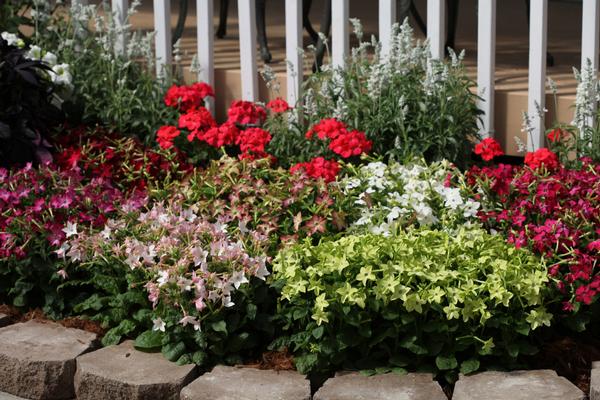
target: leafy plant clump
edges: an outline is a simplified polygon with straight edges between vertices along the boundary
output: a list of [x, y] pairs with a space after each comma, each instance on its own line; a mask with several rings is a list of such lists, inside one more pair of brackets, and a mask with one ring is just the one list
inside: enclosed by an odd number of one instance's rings
[[480, 112], [476, 105], [477, 96], [470, 91], [474, 83], [467, 77], [460, 57], [453, 55], [449, 63], [440, 62], [431, 57], [428, 45], [416, 41], [408, 23], [395, 27], [389, 52], [385, 55], [381, 53], [381, 45], [376, 42], [364, 42], [359, 22], [355, 20], [357, 28], [355, 32], [360, 43], [347, 60], [344, 68], [325, 66], [319, 72], [308, 77], [303, 92], [300, 113], [290, 120], [288, 126], [278, 125], [281, 131], [273, 133], [279, 143], [272, 153], [279, 159], [297, 160], [306, 129], [323, 119], [334, 118], [364, 133], [372, 143], [372, 153], [394, 158], [403, 162], [423, 157], [429, 162], [447, 159], [463, 167], [467, 159], [465, 155], [470, 155], [477, 130], [477, 122]]
[[[53, 51], [60, 59], [69, 64], [73, 80], [73, 94], [64, 107], [67, 116], [71, 122], [82, 123], [92, 126], [97, 124], [126, 135], [136, 135], [148, 145], [153, 141], [156, 129], [167, 121], [175, 118], [172, 112], [161, 100], [171, 75], [169, 70], [164, 71], [164, 79], [157, 79], [155, 74], [154, 53], [152, 46], [154, 34], [150, 33], [142, 37], [138, 32], [132, 32], [129, 20], [141, 2], [133, 1], [129, 10], [125, 10], [126, 15], [120, 16], [113, 13], [108, 2], [97, 5], [85, 5], [80, 2], [54, 7], [49, 2], [36, 0], [31, 7], [34, 12], [31, 22], [35, 28], [30, 40], [36, 45]], [[121, 17], [125, 18], [123, 24], [116, 23]]]
[[528, 251], [505, 243], [502, 237], [490, 235], [479, 229], [459, 229], [453, 234], [437, 230], [415, 229], [388, 237], [370, 234], [345, 236], [336, 241], [327, 241], [315, 246], [305, 242], [283, 250], [274, 261], [273, 285], [281, 288], [279, 308], [286, 336], [274, 343], [272, 347], [288, 346], [296, 355], [296, 366], [302, 373], [343, 368], [371, 368], [428, 369], [443, 374], [448, 381], [455, 380], [458, 372], [469, 373], [476, 371], [486, 359], [501, 358], [506, 366], [516, 361], [519, 355], [535, 352], [529, 337], [531, 331], [550, 324], [552, 316], [546, 310], [549, 278], [542, 260]]
[[68, 86], [70, 82], [67, 64], [56, 65], [56, 56], [50, 53], [42, 54], [42, 50], [36, 46], [27, 48], [23, 40], [14, 33], [2, 32], [0, 39], [0, 167], [6, 167], [16, 164], [24, 164], [31, 161], [46, 162], [50, 160], [50, 146], [47, 141], [49, 129], [62, 121], [63, 117], [60, 97], [61, 85]]

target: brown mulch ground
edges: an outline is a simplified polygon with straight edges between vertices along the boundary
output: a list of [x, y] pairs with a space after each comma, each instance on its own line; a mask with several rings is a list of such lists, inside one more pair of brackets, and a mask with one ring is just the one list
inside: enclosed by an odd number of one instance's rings
[[106, 332], [98, 322], [92, 321], [78, 317], [70, 317], [55, 321], [50, 319], [43, 313], [41, 309], [33, 309], [24, 314], [21, 313], [17, 308], [7, 305], [0, 305], [0, 313], [7, 315], [14, 322], [26, 322], [32, 320], [43, 322], [46, 321], [52, 321], [60, 324], [68, 328], [74, 328], [97, 334], [100, 338], [103, 337]]
[[254, 368], [265, 370], [271, 370], [282, 371], [295, 370], [293, 357], [286, 347], [282, 351], [270, 351], [263, 353], [260, 360], [255, 360], [244, 364], [243, 367]]
[[563, 376], [572, 382], [585, 393], [589, 395], [590, 385], [591, 362], [600, 360], [600, 337], [595, 337], [591, 334], [574, 337], [568, 336], [560, 338], [547, 342], [542, 348], [540, 352], [531, 358], [530, 363], [531, 367], [537, 369], [548, 369], [555, 370], [561, 376]]

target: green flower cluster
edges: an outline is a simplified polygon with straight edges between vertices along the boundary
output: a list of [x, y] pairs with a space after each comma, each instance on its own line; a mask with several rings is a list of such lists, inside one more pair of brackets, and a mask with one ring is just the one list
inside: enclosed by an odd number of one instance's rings
[[429, 365], [447, 373], [446, 379], [452, 380], [460, 363], [462, 372], [469, 373], [480, 368], [479, 356], [499, 356], [514, 359], [520, 354], [534, 350], [526, 338], [531, 329], [550, 325], [551, 316], [545, 309], [548, 278], [543, 262], [531, 253], [507, 244], [502, 237], [491, 235], [480, 229], [460, 229], [452, 235], [444, 231], [416, 229], [387, 237], [369, 234], [348, 236], [314, 246], [307, 242], [293, 246], [281, 252], [274, 261], [274, 279], [281, 288], [280, 309], [287, 330], [291, 335], [279, 341], [276, 345], [288, 345], [298, 354], [297, 367], [304, 372], [356, 363], [362, 367], [374, 366], [419, 367]]

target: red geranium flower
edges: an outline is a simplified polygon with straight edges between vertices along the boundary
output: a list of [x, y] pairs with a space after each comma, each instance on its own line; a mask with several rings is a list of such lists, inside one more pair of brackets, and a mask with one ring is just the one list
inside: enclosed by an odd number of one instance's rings
[[557, 155], [551, 151], [546, 148], [542, 148], [534, 152], [528, 152], [525, 157], [525, 164], [532, 169], [537, 169], [544, 165], [547, 169], [551, 170], [556, 169], [559, 165], [559, 161]]
[[170, 87], [165, 95], [164, 99], [166, 106], [177, 108], [183, 112], [187, 112], [191, 109], [203, 106], [205, 97], [215, 95], [211, 86], [205, 83], [196, 83], [190, 86], [180, 86], [174, 85]]
[[316, 157], [309, 162], [299, 163], [290, 168], [290, 172], [293, 173], [303, 170], [308, 176], [317, 179], [322, 178], [327, 182], [331, 182], [335, 180], [338, 173], [339, 173], [340, 167], [336, 160], [326, 160], [322, 157]]
[[341, 134], [331, 141], [329, 148], [335, 153], [345, 158], [353, 156], [357, 156], [363, 153], [368, 153], [372, 146], [372, 142], [367, 139], [365, 133], [354, 130], [353, 131]]
[[203, 133], [216, 125], [216, 123], [209, 111], [204, 106], [199, 108], [190, 110], [185, 114], [181, 115], [179, 119], [179, 128], [185, 128], [190, 132], [187, 138], [191, 142], [195, 137], [200, 139]]
[[238, 128], [234, 124], [226, 123], [218, 127], [213, 127], [203, 133], [199, 139], [205, 141], [210, 145], [214, 147], [220, 147], [234, 144], [236, 139], [239, 134]]
[[157, 132], [157, 141], [161, 148], [166, 149], [170, 149], [173, 145], [173, 140], [182, 133], [174, 126], [161, 126]]
[[269, 132], [259, 128], [250, 128], [243, 131], [237, 136], [236, 141], [240, 148], [241, 152], [247, 156], [251, 154], [260, 158], [267, 156], [265, 152], [265, 146], [270, 142], [272, 137]]
[[281, 98], [277, 98], [273, 100], [272, 100], [267, 103], [266, 107], [276, 113], [282, 113], [287, 111], [291, 109], [291, 108], [287, 102]]
[[475, 154], [480, 155], [483, 160], [488, 161], [492, 160], [495, 156], [502, 156], [504, 153], [499, 143], [495, 139], [491, 138], [486, 138], [476, 145], [474, 150]]
[[264, 109], [252, 102], [246, 101], [238, 100], [232, 102], [228, 112], [228, 122], [233, 123], [237, 123], [242, 125], [257, 124], [261, 123], [266, 117], [266, 113]]
[[547, 134], [547, 139], [552, 143], [560, 141], [565, 135], [565, 134], [562, 130], [557, 128], [551, 131]]
[[317, 134], [318, 138], [322, 140], [326, 138], [334, 139], [343, 134], [347, 133], [347, 129], [346, 125], [342, 122], [334, 118], [324, 119], [319, 122], [312, 127], [306, 134], [306, 139], [311, 139], [314, 134]]

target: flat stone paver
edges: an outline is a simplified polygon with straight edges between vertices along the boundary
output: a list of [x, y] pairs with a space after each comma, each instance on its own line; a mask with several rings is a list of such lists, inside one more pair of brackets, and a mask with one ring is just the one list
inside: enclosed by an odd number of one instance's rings
[[9, 324], [10, 323], [10, 319], [7, 315], [0, 313], [0, 327], [3, 327]]
[[366, 376], [356, 372], [350, 373], [339, 373], [333, 378], [327, 380], [314, 396], [314, 400], [447, 400], [439, 384], [433, 380], [432, 374], [422, 373], [413, 373], [402, 375], [391, 373], [370, 376]]
[[260, 370], [252, 368], [241, 368], [221, 366], [217, 366], [210, 372], [197, 379], [181, 391], [181, 400], [310, 400], [311, 395], [310, 382], [302, 375], [293, 371]]
[[23, 398], [15, 396], [11, 394], [3, 392], [0, 392], [0, 400], [27, 400]]
[[68, 399], [74, 397], [74, 388], [73, 381], [76, 368], [75, 358], [94, 347], [96, 335], [79, 329], [66, 328], [58, 324], [50, 322], [29, 321], [25, 323], [18, 323], [0, 329], [0, 391], [31, 399]]
[[530, 400], [534, 399], [555, 400], [585, 400], [585, 394], [573, 384], [563, 377], [559, 377], [554, 370], [535, 370], [530, 371], [497, 372], [492, 371], [466, 376], [461, 375], [455, 386], [454, 393], [452, 400]]
[[180, 366], [165, 359], [161, 353], [147, 353], [136, 350], [132, 341], [126, 341], [120, 345], [107, 347], [81, 356], [77, 358], [77, 372], [75, 378], [75, 392], [78, 400], [143, 400], [168, 399], [178, 400], [181, 389], [197, 376], [195, 365], [188, 365]]
[[591, 378], [590, 385], [590, 400], [600, 400], [600, 361], [597, 361], [592, 364]]

